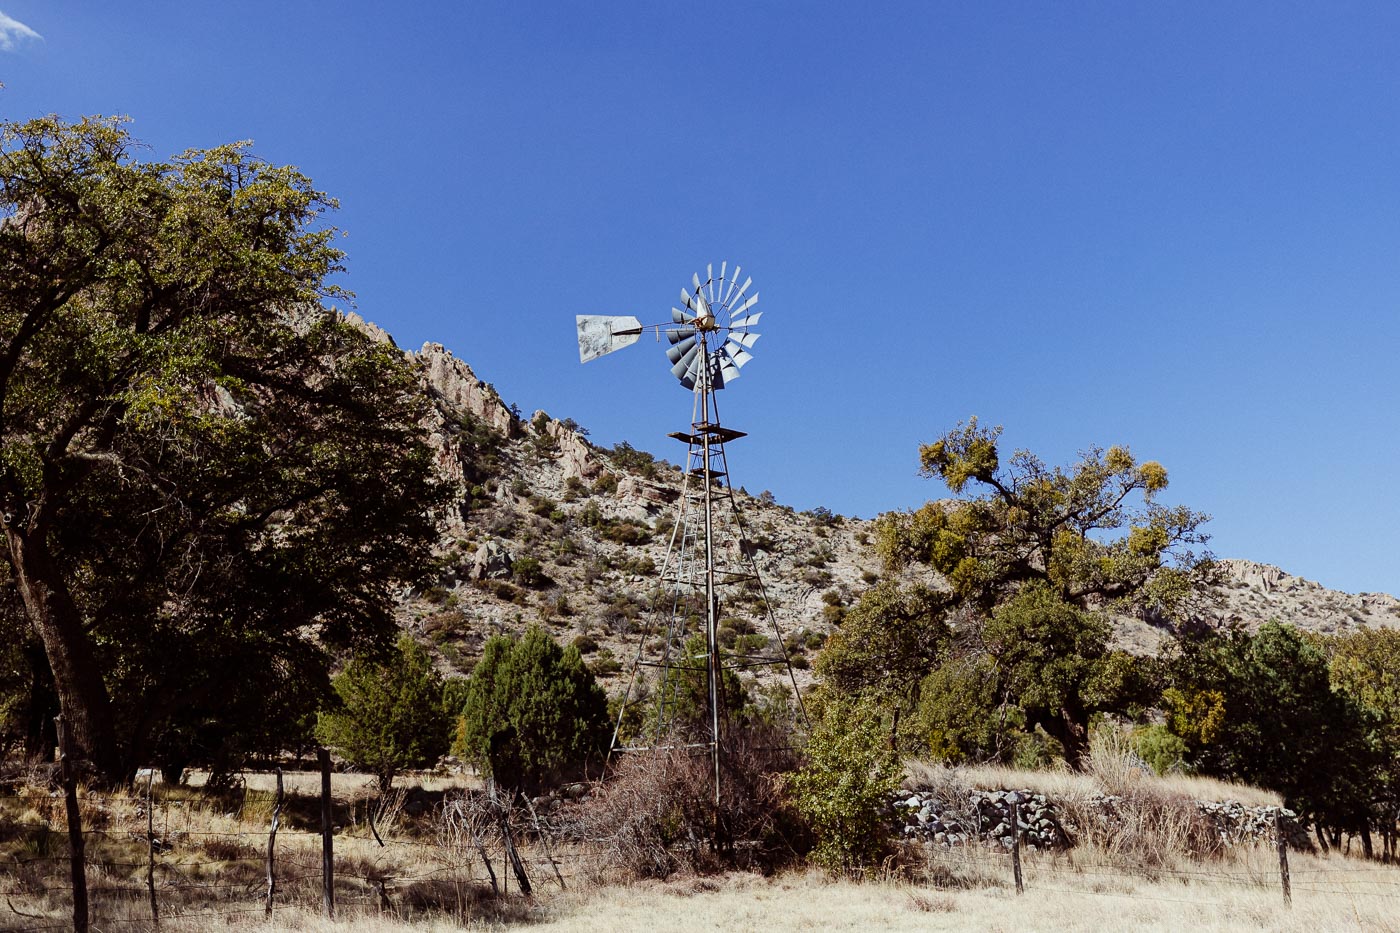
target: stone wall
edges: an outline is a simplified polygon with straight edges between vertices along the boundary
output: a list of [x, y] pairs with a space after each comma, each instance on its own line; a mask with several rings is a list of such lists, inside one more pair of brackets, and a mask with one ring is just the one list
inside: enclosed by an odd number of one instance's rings
[[[1031, 849], [1058, 850], [1073, 847], [1080, 828], [1064, 815], [1063, 808], [1045, 795], [1026, 790], [972, 790], [961, 801], [948, 801], [934, 791], [901, 791], [891, 802], [891, 814], [898, 831], [904, 838], [949, 846], [977, 843], [1011, 848], [1012, 840], [1012, 794], [1019, 798], [1019, 827], [1022, 843]], [[1191, 805], [1209, 822], [1223, 847], [1245, 844], [1274, 844], [1277, 806], [1248, 807], [1238, 802], [1190, 801]], [[1111, 795], [1094, 794], [1079, 811], [1108, 822], [1118, 819], [1123, 798]], [[1283, 808], [1282, 817], [1291, 847], [1304, 849], [1312, 847], [1294, 812]]]

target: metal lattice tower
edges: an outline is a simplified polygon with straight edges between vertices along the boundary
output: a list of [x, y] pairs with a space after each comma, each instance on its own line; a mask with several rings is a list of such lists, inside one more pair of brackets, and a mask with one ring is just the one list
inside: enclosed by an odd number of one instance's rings
[[[747, 295], [752, 278], [739, 285], [739, 268], [728, 278], [723, 262], [718, 277], [710, 265], [706, 281], [693, 275], [691, 288], [681, 290], [683, 308], [673, 308], [670, 325], [643, 325], [634, 317], [578, 316], [580, 358], [583, 363], [633, 343], [648, 329], [667, 337], [673, 374], [693, 395], [690, 429], [668, 435], [687, 445], [682, 484], [665, 558], [657, 576], [661, 586], [642, 634], [614, 733], [613, 751], [628, 752], [684, 747], [709, 754], [716, 813], [719, 809], [728, 719], [726, 687], [742, 670], [765, 666], [784, 666], [798, 711], [803, 707], [777, 621], [762, 583], [730, 480], [725, 444], [747, 435], [721, 425], [716, 393], [739, 376], [759, 335], [752, 330], [763, 312], [749, 314], [759, 295]], [[742, 642], [727, 652], [720, 643], [720, 623], [725, 599], [744, 588], [755, 597], [773, 637], [762, 650]], [[654, 671], [650, 710], [638, 736], [624, 742], [622, 727], [630, 705], [647, 701], [641, 687], [647, 669]], [[703, 716], [684, 716], [703, 675]]]

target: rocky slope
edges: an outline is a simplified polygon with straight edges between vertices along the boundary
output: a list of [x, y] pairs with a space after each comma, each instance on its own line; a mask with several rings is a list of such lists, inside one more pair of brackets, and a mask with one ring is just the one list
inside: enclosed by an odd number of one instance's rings
[[[577, 642], [593, 668], [613, 687], [644, 639], [649, 596], [656, 587], [655, 568], [662, 564], [682, 477], [677, 467], [625, 446], [613, 452], [593, 446], [579, 427], [538, 412], [524, 420], [465, 362], [437, 343], [408, 356], [434, 406], [428, 426], [441, 471], [459, 490], [458, 503], [442, 519], [442, 571], [435, 585], [402, 594], [401, 620], [407, 630], [434, 647], [444, 669], [465, 672], [472, 666], [485, 639], [495, 632], [517, 633], [533, 622], [544, 625], [562, 642]], [[736, 494], [750, 538], [759, 544], [754, 557], [782, 636], [805, 680], [808, 659], [839, 621], [845, 608], [876, 578], [880, 564], [866, 545], [871, 523], [817, 512], [802, 513], [739, 489]], [[1337, 592], [1264, 564], [1234, 559], [1221, 561], [1222, 583], [1200, 609], [1201, 622], [1256, 627], [1272, 618], [1318, 632], [1336, 633], [1358, 626], [1400, 626], [1400, 600], [1384, 594]], [[751, 592], [723, 606], [729, 637], [777, 638]], [[1119, 619], [1119, 641], [1134, 651], [1152, 652], [1166, 633], [1141, 619]], [[380, 340], [393, 342], [382, 330], [353, 319]]]
[[[441, 570], [435, 584], [403, 593], [399, 610], [403, 627], [434, 649], [444, 670], [468, 672], [490, 634], [519, 632], [532, 623], [542, 624], [562, 643], [578, 643], [591, 667], [614, 689], [644, 638], [657, 567], [663, 564], [681, 482], [680, 468], [626, 446], [614, 452], [594, 447], [578, 427], [538, 412], [528, 419], [520, 417], [467, 364], [440, 345], [430, 343], [408, 356], [434, 406], [427, 426], [441, 474], [459, 489], [458, 503], [442, 517]], [[760, 545], [753, 556], [778, 628], [777, 633], [754, 592], [740, 593], [722, 607], [727, 638], [748, 637], [751, 650], [781, 639], [792, 654], [800, 681], [808, 679], [807, 661], [847, 606], [875, 577], [879, 562], [864, 547], [867, 523], [819, 513], [802, 513], [739, 489], [735, 493], [750, 538]], [[386, 333], [357, 321], [379, 339], [391, 342]], [[762, 682], [778, 672], [761, 668], [754, 677]], [[676, 443], [674, 456], [684, 458], [684, 448]]]

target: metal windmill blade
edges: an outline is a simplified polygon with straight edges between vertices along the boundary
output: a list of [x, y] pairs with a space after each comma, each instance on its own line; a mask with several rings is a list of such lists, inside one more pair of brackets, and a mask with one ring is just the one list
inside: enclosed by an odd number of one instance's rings
[[689, 287], [680, 290], [680, 307], [671, 307], [670, 324], [643, 324], [634, 316], [576, 315], [580, 361], [587, 362], [634, 344], [645, 330], [655, 330], [658, 339], [664, 331], [668, 346], [666, 353], [673, 374], [686, 389], [718, 390], [739, 377], [741, 369], [753, 359], [752, 348], [760, 335], [754, 330], [763, 313], [750, 311], [758, 303], [758, 292], [748, 294], [753, 282], [752, 275], [740, 281], [741, 267], [721, 261], [717, 275], [714, 263], [707, 264], [705, 278], [694, 272]]
[[[667, 337], [672, 346], [667, 352], [673, 373], [685, 388], [693, 390], [702, 384], [712, 390], [718, 390], [739, 377], [740, 371], [753, 357], [750, 351], [760, 335], [751, 328], [759, 322], [761, 312], [748, 313], [758, 303], [758, 293], [748, 294], [753, 282], [752, 276], [739, 283], [740, 266], [735, 266], [731, 278], [727, 261], [723, 261], [717, 277], [713, 263], [706, 265], [706, 276], [703, 280], [698, 273], [693, 274], [690, 289], [682, 289], [682, 302], [687, 311], [672, 308], [673, 322], [679, 326], [667, 329]], [[708, 379], [701, 379], [708, 361]]]

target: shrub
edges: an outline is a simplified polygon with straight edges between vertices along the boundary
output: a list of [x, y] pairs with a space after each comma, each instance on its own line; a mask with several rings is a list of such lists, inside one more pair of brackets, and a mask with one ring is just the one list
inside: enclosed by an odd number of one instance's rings
[[332, 683], [340, 708], [322, 712], [317, 729], [318, 736], [355, 766], [375, 774], [381, 792], [387, 792], [396, 773], [403, 769], [430, 766], [447, 751], [450, 720], [443, 706], [444, 685], [425, 650], [404, 635], [389, 663], [379, 663], [365, 659], [353, 659]]
[[601, 648], [587, 666], [596, 677], [610, 677], [621, 671], [622, 665], [610, 648]]
[[878, 860], [889, 844], [884, 814], [891, 794], [898, 788], [902, 776], [899, 760], [887, 741], [879, 712], [870, 702], [828, 697], [821, 705], [820, 716], [807, 746], [808, 763], [789, 780], [797, 810], [808, 820], [817, 838], [812, 860], [831, 872], [854, 874]]
[[647, 452], [635, 449], [627, 441], [620, 441], [611, 452], [611, 460], [620, 468], [649, 479], [653, 478], [656, 473], [656, 464], [654, 456]]
[[1183, 762], [1189, 750], [1185, 740], [1175, 734], [1164, 724], [1147, 725], [1133, 734], [1133, 745], [1136, 753], [1157, 775], [1163, 775], [1183, 769]]
[[629, 519], [622, 519], [615, 521], [604, 521], [599, 524], [599, 533], [605, 539], [620, 544], [631, 546], [641, 545], [651, 541], [652, 531], [644, 525]]
[[[718, 834], [715, 830], [712, 759], [681, 748], [631, 753], [621, 758], [610, 780], [571, 814], [570, 833], [602, 851], [603, 858], [596, 860], [611, 876], [600, 880], [630, 880], [667, 877], [682, 867], [702, 873], [729, 867], [768, 871], [783, 867], [808, 849], [809, 835], [783, 793], [781, 775], [788, 773], [797, 763], [786, 736], [767, 724], [752, 723], [732, 730], [723, 747]], [[743, 839], [745, 846], [728, 844]], [[709, 838], [710, 846], [696, 844]]]
[[601, 752], [609, 734], [606, 696], [574, 646], [563, 650], [544, 629], [532, 625], [518, 642], [506, 636], [494, 636], [485, 643], [482, 657], [472, 673], [466, 702], [458, 723], [454, 752], [489, 772], [502, 785], [532, 794], [546, 784], [582, 770], [589, 758]]
[[512, 576], [520, 585], [533, 588], [543, 584], [548, 579], [539, 560], [535, 558], [526, 556], [515, 559], [511, 566]]

